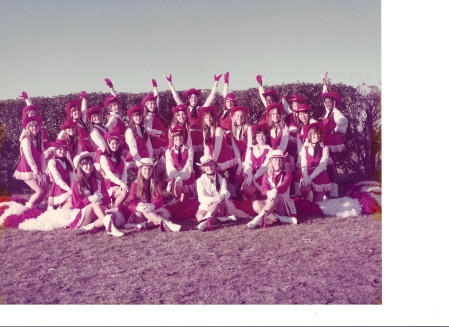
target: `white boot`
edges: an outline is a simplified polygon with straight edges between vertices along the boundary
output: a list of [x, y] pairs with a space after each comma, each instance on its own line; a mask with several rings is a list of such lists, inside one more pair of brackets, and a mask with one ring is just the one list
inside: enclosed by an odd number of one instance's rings
[[335, 183], [331, 183], [331, 186], [332, 188], [330, 192], [330, 198], [338, 198], [338, 184]]
[[208, 223], [208, 220], [206, 219], [204, 220], [198, 224], [197, 229], [202, 230], [200, 231], [205, 231], [207, 227]]
[[103, 223], [106, 228], [106, 232], [110, 235], [120, 237], [124, 235], [124, 233], [118, 230], [115, 226], [112, 220], [112, 216], [109, 214], [103, 218]]
[[254, 219], [247, 224], [247, 227], [251, 229], [253, 229], [262, 224], [262, 220], [265, 214], [266, 214], [265, 210], [262, 210]]
[[74, 230], [76, 236], [81, 235], [87, 233], [94, 228], [94, 223], [90, 223], [90, 224], [83, 226]]
[[230, 215], [232, 216], [229, 216], [215, 217], [222, 222], [227, 221], [237, 221], [237, 219], [235, 215]]
[[147, 221], [143, 221], [145, 222], [135, 223], [128, 223], [124, 225], [124, 228], [127, 229], [131, 229], [136, 228], [140, 230], [143, 229], [147, 228]]
[[283, 216], [279, 215], [275, 213], [274, 212], [275, 217], [279, 219], [282, 223], [294, 224], [296, 225], [297, 223], [297, 219], [293, 217]]
[[161, 221], [160, 223], [164, 225], [164, 227], [169, 229], [173, 232], [179, 232], [181, 228], [181, 225], [172, 223], [172, 222], [163, 218], [159, 218], [161, 219]]

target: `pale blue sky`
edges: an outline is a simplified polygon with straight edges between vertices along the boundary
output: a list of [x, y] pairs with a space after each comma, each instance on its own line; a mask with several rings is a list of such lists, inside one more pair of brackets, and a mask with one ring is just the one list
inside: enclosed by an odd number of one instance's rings
[[[377, 0], [281, 0], [214, 1], [192, 0], [143, 1], [103, 0], [90, 1], [42, 0], [0, 0], [0, 99], [16, 98], [24, 89], [31, 96], [50, 96], [81, 91], [108, 91], [103, 79], [109, 76], [118, 92], [145, 92], [151, 90], [151, 78], [158, 80], [160, 91], [168, 88], [162, 74], [172, 74], [175, 87], [180, 90], [191, 88], [211, 88], [214, 75], [230, 71], [230, 89], [244, 89], [256, 86], [255, 76], [262, 73], [264, 83], [268, 85], [300, 81], [317, 83], [321, 81], [320, 74], [328, 70], [331, 81], [354, 85], [361, 83], [378, 84], [381, 80], [381, 2]], [[218, 90], [222, 91], [223, 79]]]

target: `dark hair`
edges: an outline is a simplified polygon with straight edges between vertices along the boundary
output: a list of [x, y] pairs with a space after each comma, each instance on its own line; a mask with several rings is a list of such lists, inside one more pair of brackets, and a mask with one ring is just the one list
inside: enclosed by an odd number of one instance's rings
[[129, 128], [130, 128], [133, 133], [134, 137], [137, 138], [138, 133], [136, 127], [136, 125], [132, 119], [133, 116], [137, 114], [142, 116], [142, 120], [140, 124], [138, 124], [141, 129], [142, 133], [142, 136], [146, 143], [147, 139], [148, 141], [149, 136], [146, 130], [145, 121], [142, 114], [140, 112], [136, 112], [131, 116], [130, 123], [128, 127]]
[[116, 165], [120, 164], [122, 156], [122, 150], [119, 139], [118, 141], [119, 142], [119, 146], [117, 150], [118, 151], [113, 152], [110, 147], [109, 145], [109, 141], [111, 140], [106, 140], [106, 146], [105, 150], [103, 154], [108, 158], [111, 159], [112, 157], [115, 159], [115, 163]]
[[83, 158], [80, 162], [76, 172], [76, 178], [78, 181], [78, 189], [80, 194], [84, 194], [83, 191], [84, 187], [90, 191], [91, 195], [94, 193], [93, 188], [92, 179], [96, 179], [93, 181], [97, 182], [98, 179], [103, 181], [103, 178], [99, 172], [94, 168], [90, 176], [88, 177], [87, 178], [85, 174], [81, 167], [81, 161], [88, 160], [92, 161], [92, 165], [94, 164], [92, 157], [88, 156], [88, 157]]
[[266, 136], [266, 144], [270, 146], [271, 148], [271, 138], [267, 130], [261, 127], [260, 127], [255, 130], [255, 131], [252, 135], [252, 144], [255, 145], [257, 144], [256, 135], [262, 133]]

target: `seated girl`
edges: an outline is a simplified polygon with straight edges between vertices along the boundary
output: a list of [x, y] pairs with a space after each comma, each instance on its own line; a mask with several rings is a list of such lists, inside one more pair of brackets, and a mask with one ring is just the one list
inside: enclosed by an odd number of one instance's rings
[[141, 158], [136, 180], [132, 183], [130, 191], [130, 197], [128, 205], [129, 210], [133, 213], [124, 228], [135, 228], [139, 229], [146, 228], [153, 226], [159, 226], [163, 231], [167, 228], [172, 231], [177, 232], [181, 230], [181, 225], [175, 224], [166, 219], [162, 218], [157, 212], [157, 209], [161, 208], [164, 204], [161, 184], [154, 176], [154, 168], [158, 161], [148, 158]]
[[101, 170], [104, 174], [105, 182], [108, 192], [109, 197], [114, 201], [114, 205], [118, 208], [125, 200], [129, 191], [127, 184], [127, 172], [124, 155], [122, 155], [121, 142], [121, 136], [112, 132], [104, 134], [104, 138], [106, 142], [106, 148], [104, 153], [100, 157], [100, 166]]
[[200, 158], [200, 164], [196, 164], [201, 167], [202, 173], [201, 177], [197, 179], [196, 183], [198, 195], [198, 200], [200, 203], [198, 210], [196, 214], [196, 218], [200, 223], [197, 227], [199, 230], [204, 231], [211, 228], [212, 225], [218, 223], [218, 221], [226, 221], [230, 220], [235, 221], [238, 219], [233, 215], [228, 215], [228, 210], [226, 200], [230, 197], [230, 193], [228, 192], [226, 179], [217, 174], [217, 165], [209, 153]]
[[125, 234], [118, 230], [115, 225], [113, 219], [112, 214], [105, 214], [105, 210], [110, 201], [105, 183], [100, 173], [94, 169], [94, 154], [85, 151], [74, 158], [74, 167], [76, 170], [76, 178], [72, 184], [72, 205], [74, 209], [72, 213], [72, 221], [70, 225], [70, 229], [75, 231], [76, 235], [87, 233], [95, 228], [99, 228], [104, 225], [108, 234], [119, 237]]
[[179, 199], [183, 202], [185, 197], [194, 192], [195, 188], [195, 178], [193, 172], [193, 149], [185, 145], [187, 131], [185, 127], [181, 125], [175, 125], [170, 128], [170, 137], [172, 140], [173, 146], [166, 150], [165, 154], [166, 162], [166, 167], [168, 179], [167, 191], [173, 193], [175, 199]]
[[262, 193], [267, 196], [267, 200], [256, 200], [253, 204], [253, 208], [258, 214], [247, 226], [252, 229], [258, 226], [266, 227], [266, 218], [279, 219], [281, 223], [297, 224], [296, 209], [293, 201], [289, 197], [289, 190], [292, 180], [292, 174], [285, 165], [284, 158], [286, 155], [280, 149], [271, 151], [268, 173], [263, 175], [262, 188]]
[[313, 194], [313, 201], [318, 202], [322, 201], [326, 191], [331, 191], [332, 186], [327, 171], [327, 163], [329, 156], [329, 148], [322, 143], [321, 139], [323, 124], [321, 123], [313, 123], [304, 127], [305, 131], [308, 134], [307, 139], [300, 153], [301, 167], [300, 190], [302, 198], [307, 198], [311, 190]]
[[53, 209], [56, 207], [64, 209], [71, 209], [72, 205], [72, 198], [71, 200], [72, 191], [71, 186], [74, 179], [73, 167], [72, 164], [68, 158], [68, 151], [69, 145], [67, 141], [63, 140], [56, 140], [56, 142], [50, 142], [50, 146], [54, 148], [54, 157], [48, 161], [48, 170], [50, 179], [53, 183], [48, 200], [48, 209]]

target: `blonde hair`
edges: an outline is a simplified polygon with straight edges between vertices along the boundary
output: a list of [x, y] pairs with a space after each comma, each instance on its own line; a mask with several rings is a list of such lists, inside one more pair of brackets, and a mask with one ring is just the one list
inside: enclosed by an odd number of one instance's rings
[[[282, 159], [281, 165], [280, 166], [280, 170], [284, 172], [290, 172], [289, 168], [287, 167], [285, 163], [285, 159], [284, 158], [280, 158], [278, 159]], [[271, 176], [273, 174], [274, 170], [272, 162], [272, 157], [269, 161], [268, 171], [267, 172], [268, 176]]]
[[[148, 199], [144, 198], [148, 191], [147, 188], [147, 183], [145, 178], [143, 177], [142, 172], [142, 167], [144, 167], [145, 166], [140, 166], [138, 172], [136, 181], [137, 187], [136, 196], [141, 200], [146, 200]], [[150, 177], [150, 188], [149, 193], [150, 197], [148, 198], [152, 199], [156, 197], [161, 197], [162, 195], [162, 188], [159, 181], [154, 177], [154, 175], [155, 167], [152, 167], [153, 169], [152, 175]]]
[[272, 121], [271, 114], [274, 111], [272, 110], [277, 110], [280, 116], [280, 120], [278, 124], [279, 124], [281, 128], [283, 128], [285, 127], [284, 116], [285, 118], [285, 113], [283, 112], [281, 113], [276, 107], [268, 112], [268, 123], [271, 129], [275, 123]]

